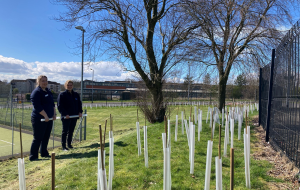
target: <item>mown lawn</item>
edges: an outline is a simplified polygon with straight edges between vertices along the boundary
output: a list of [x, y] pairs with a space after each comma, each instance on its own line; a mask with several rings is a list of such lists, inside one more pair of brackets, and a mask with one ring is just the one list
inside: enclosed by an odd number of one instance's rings
[[[112, 114], [114, 118], [115, 142], [115, 150], [114, 154], [115, 166], [115, 175], [113, 179], [113, 189], [163, 189], [163, 165], [162, 134], [164, 131], [164, 123], [148, 124], [148, 142], [149, 168], [145, 168], [143, 149], [142, 147], [142, 156], [138, 157], [137, 151], [135, 121], [136, 123], [136, 108], [132, 108], [112, 108], [92, 109], [88, 110], [88, 131], [87, 141], [80, 144], [76, 144], [76, 148], [71, 151], [64, 152], [59, 149], [55, 149], [56, 157], [56, 189], [97, 189], [97, 153], [99, 145], [98, 124], [104, 124], [104, 120]], [[181, 132], [181, 124], [179, 121], [179, 128], [178, 141], [174, 142], [175, 128], [175, 115], [177, 111], [177, 107], [173, 107], [172, 117], [171, 141], [171, 163], [172, 189], [204, 189], [207, 141], [211, 138], [211, 128], [205, 123], [207, 107], [200, 107], [204, 110], [203, 119], [203, 130], [201, 134], [200, 142], [198, 142], [196, 133], [195, 152], [195, 167], [193, 176], [190, 174], [189, 153], [186, 135], [184, 129], [184, 136]], [[50, 189], [51, 170], [50, 159], [45, 159], [35, 162], [29, 162], [28, 157], [25, 159], [26, 165], [26, 183], [28, 189]], [[251, 158], [251, 185], [252, 189], [268, 189], [267, 182], [272, 181], [283, 182], [267, 175], [267, 171], [272, 168], [272, 165], [265, 161], [257, 161]], [[234, 147], [235, 149], [235, 184], [234, 189], [245, 189], [245, 180], [243, 140], [238, 141], [237, 123], [235, 129]], [[10, 160], [1, 162], [0, 173], [0, 189], [18, 189], [17, 159]], [[230, 184], [229, 171], [230, 167], [229, 146], [228, 147], [228, 157], [222, 157], [223, 163], [223, 189], [229, 189]], [[215, 189], [215, 169], [214, 158], [218, 153], [218, 132], [216, 129], [213, 145], [213, 152], [211, 182], [211, 189]], [[106, 170], [108, 173], [108, 140], [106, 146]], [[253, 134], [253, 126], [251, 126], [251, 144], [257, 141]], [[143, 116], [140, 116], [140, 126], [144, 124]], [[141, 128], [141, 143], [143, 148], [143, 131]], [[222, 156], [223, 154], [223, 138], [222, 140]], [[257, 115], [256, 111], [250, 116]], [[224, 136], [224, 127], [222, 131], [222, 136]], [[189, 111], [189, 106], [184, 108]], [[181, 106], [179, 110], [184, 109]]]

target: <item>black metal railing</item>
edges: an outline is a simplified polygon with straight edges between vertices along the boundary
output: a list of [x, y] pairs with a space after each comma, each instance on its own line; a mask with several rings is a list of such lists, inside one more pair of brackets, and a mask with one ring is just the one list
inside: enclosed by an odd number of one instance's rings
[[[261, 69], [260, 84], [260, 124], [266, 131], [266, 140], [276, 147], [282, 150], [288, 157], [288, 158], [294, 162], [296, 166], [300, 167], [300, 151], [299, 147], [300, 129], [300, 25], [299, 20], [286, 35], [276, 49], [273, 64], [274, 69], [272, 73], [271, 70], [272, 62]], [[270, 87], [274, 87], [269, 95]]]

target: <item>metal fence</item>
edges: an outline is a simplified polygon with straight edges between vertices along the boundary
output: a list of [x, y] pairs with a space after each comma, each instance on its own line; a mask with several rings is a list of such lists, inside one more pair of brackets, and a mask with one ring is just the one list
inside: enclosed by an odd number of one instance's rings
[[298, 167], [300, 167], [300, 151], [299, 147], [300, 129], [300, 64], [300, 24], [299, 20], [287, 33], [277, 48], [273, 51], [272, 62], [260, 70], [260, 111], [259, 115], [260, 119], [260, 123], [266, 131], [266, 141], [268, 141], [277, 148], [281, 149], [295, 164]]
[[[31, 142], [33, 138], [33, 136], [31, 120], [32, 104], [24, 99], [19, 97], [23, 97], [21, 94], [18, 98], [16, 95], [12, 95], [12, 91], [8, 92], [6, 90], [4, 94], [2, 91], [0, 102], [0, 123], [1, 143], [0, 145], [1, 149], [0, 156], [0, 160], [8, 158], [15, 156], [19, 156], [20, 152], [19, 134], [19, 130], [20, 123], [23, 136], [23, 146], [24, 145], [23, 149], [25, 152], [29, 152]], [[62, 121], [58, 120], [54, 122], [54, 123], [52, 132], [48, 146], [49, 148], [53, 148], [61, 145], [60, 141], [62, 129]], [[74, 140], [77, 141], [86, 140], [86, 118], [84, 117], [83, 121], [78, 120], [76, 128], [78, 130], [74, 132]]]

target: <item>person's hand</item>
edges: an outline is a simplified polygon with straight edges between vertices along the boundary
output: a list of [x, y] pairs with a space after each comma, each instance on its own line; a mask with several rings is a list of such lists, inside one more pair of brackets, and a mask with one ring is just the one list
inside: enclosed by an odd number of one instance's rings
[[56, 120], [56, 114], [54, 114], [53, 117], [53, 121]]
[[82, 113], [79, 113], [79, 117], [81, 118], [82, 117]]
[[65, 119], [69, 119], [70, 118], [68, 114], [67, 116], [66, 114]]
[[45, 122], [48, 122], [49, 120], [49, 118], [46, 114], [45, 118]]

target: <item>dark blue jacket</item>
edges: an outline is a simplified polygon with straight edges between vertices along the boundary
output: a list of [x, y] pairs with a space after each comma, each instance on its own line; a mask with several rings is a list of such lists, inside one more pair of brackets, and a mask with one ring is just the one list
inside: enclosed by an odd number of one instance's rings
[[82, 107], [82, 105], [79, 94], [76, 91], [75, 93], [72, 89], [72, 93], [68, 92], [68, 90], [64, 90], [66, 91], [60, 93], [58, 97], [57, 102], [58, 109], [61, 114], [61, 116], [63, 116], [70, 115], [68, 116], [74, 115], [78, 115], [78, 114], [83, 112]]
[[46, 112], [49, 118], [52, 118], [54, 114], [54, 110], [55, 106], [52, 93], [46, 87], [46, 91], [43, 91], [41, 87], [39, 86], [36, 88], [35, 88], [31, 94], [30, 98], [33, 105], [32, 115], [31, 113], [31, 115], [33, 119], [35, 119], [39, 120], [45, 118], [39, 113], [43, 110]]

